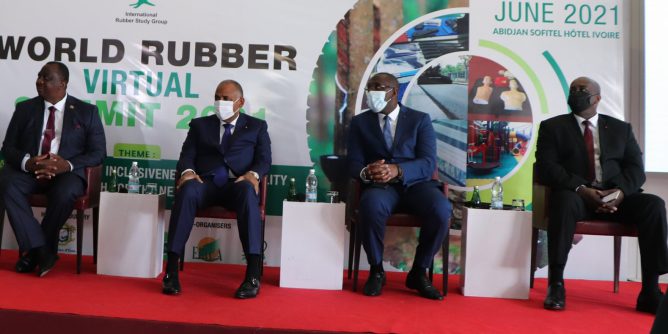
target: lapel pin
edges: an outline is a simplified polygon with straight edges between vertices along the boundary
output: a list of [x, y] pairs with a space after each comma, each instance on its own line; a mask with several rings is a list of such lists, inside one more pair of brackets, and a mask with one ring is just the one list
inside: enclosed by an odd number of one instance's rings
[[69, 105], [69, 109], [74, 109], [74, 106], [73, 105]]

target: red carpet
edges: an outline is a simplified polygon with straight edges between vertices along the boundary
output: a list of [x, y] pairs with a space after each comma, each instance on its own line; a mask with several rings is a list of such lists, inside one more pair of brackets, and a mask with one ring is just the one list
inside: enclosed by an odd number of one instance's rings
[[[74, 327], [61, 329], [70, 334], [83, 326], [95, 334], [118, 333], [113, 321], [134, 324], [135, 332], [158, 333], [168, 329], [183, 333], [241, 332], [289, 332], [294, 331], [427, 333], [648, 333], [653, 320], [652, 316], [635, 312], [633, 308], [641, 284], [622, 282], [619, 295], [612, 293], [612, 282], [568, 280], [567, 285], [567, 311], [552, 312], [541, 309], [546, 287], [545, 280], [538, 279], [529, 300], [511, 300], [465, 297], [459, 293], [459, 276], [450, 276], [450, 292], [443, 302], [425, 300], [403, 287], [404, 273], [390, 273], [382, 297], [370, 298], [351, 291], [349, 281], [345, 280], [343, 292], [278, 288], [279, 269], [266, 268], [260, 297], [253, 300], [236, 300], [232, 296], [243, 276], [244, 268], [240, 266], [188, 263], [180, 278], [184, 291], [181, 296], [165, 296], [160, 293], [161, 279], [133, 279], [96, 275], [91, 257], [85, 257], [82, 275], [75, 275], [75, 256], [63, 255], [55, 268], [44, 278], [13, 272], [13, 266], [17, 258], [16, 252], [3, 250], [0, 259], [0, 333], [33, 333], [52, 326], [50, 333], [58, 333], [52, 325], [64, 319]], [[192, 324], [200, 324], [199, 330], [187, 328]], [[440, 286], [441, 275], [437, 275], [435, 285]]]

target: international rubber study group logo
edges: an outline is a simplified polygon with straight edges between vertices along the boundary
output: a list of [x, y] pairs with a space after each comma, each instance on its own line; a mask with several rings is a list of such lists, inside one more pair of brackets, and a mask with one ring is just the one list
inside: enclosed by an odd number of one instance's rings
[[156, 5], [152, 3], [148, 0], [138, 0], [137, 2], [129, 5], [129, 6], [134, 8], [136, 9], [140, 7], [141, 6], [146, 5], [150, 6], [154, 6]]

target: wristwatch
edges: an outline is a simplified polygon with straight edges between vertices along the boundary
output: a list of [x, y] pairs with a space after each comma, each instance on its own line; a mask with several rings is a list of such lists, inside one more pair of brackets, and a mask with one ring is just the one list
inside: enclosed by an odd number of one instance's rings
[[259, 181], [260, 179], [260, 177], [258, 173], [254, 171], [253, 172], [252, 170], [248, 172], [251, 173], [256, 179], [257, 180]]

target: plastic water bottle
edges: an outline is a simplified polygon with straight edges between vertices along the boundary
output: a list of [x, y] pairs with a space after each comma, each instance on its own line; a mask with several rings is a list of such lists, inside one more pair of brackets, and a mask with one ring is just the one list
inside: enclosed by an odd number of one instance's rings
[[500, 177], [498, 176], [497, 176], [492, 186], [491, 193], [492, 193], [491, 204], [490, 209], [497, 209], [502, 210], [503, 208], [503, 188]]
[[129, 173], [129, 178], [127, 187], [128, 193], [140, 193], [140, 187], [139, 170], [137, 161], [133, 161]]
[[317, 178], [315, 174], [315, 169], [310, 169], [309, 174], [306, 179], [306, 184], [305, 201], [308, 202], [317, 202], [317, 190], [318, 182]]

